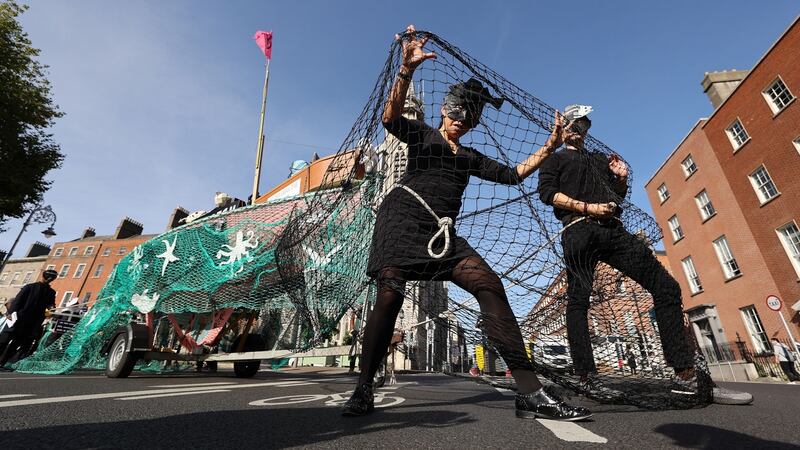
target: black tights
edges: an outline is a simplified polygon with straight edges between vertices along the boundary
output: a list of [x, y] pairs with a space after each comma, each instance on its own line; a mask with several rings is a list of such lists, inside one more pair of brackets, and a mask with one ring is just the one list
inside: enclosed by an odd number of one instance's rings
[[[520, 394], [529, 393], [537, 390], [541, 387], [525, 350], [522, 335], [515, 317], [511, 309], [500, 278], [493, 272], [481, 257], [466, 257], [456, 265], [449, 279], [476, 298], [481, 310], [481, 326], [492, 344], [499, 352], [512, 372]], [[377, 282], [378, 289], [376, 303], [366, 323], [360, 367], [361, 372], [358, 384], [371, 382], [390, 344], [396, 318], [402, 306], [404, 298], [406, 275], [402, 269], [389, 267], [381, 270]]]

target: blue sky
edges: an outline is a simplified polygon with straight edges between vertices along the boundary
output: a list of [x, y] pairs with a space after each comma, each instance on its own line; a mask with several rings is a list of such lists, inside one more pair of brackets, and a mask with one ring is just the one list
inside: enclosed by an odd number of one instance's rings
[[[47, 175], [55, 183], [44, 199], [58, 213], [57, 242], [77, 238], [87, 225], [101, 234], [111, 234], [122, 217], [129, 216], [145, 224], [145, 233], [161, 233], [173, 208], [180, 204], [190, 210], [210, 209], [217, 190], [245, 199], [251, 190], [263, 76], [263, 57], [251, 38], [257, 29], [274, 31], [262, 192], [286, 178], [291, 161], [334, 152], [343, 141], [371, 91], [394, 35], [409, 23], [437, 33], [527, 91], [556, 107], [578, 102], [594, 105], [592, 134], [628, 159], [635, 171], [633, 201], [650, 212], [643, 185], [699, 117], [709, 116], [711, 107], [699, 84], [705, 71], [750, 68], [799, 14], [796, 1], [677, 1], [665, 2], [576, 0], [571, 2], [511, 1], [442, 3], [279, 1], [140, 1], [132, 2], [36, 0], [20, 20], [49, 68], [55, 101], [66, 114], [52, 130], [66, 157], [62, 168]], [[9, 249], [22, 224], [16, 219], [0, 237], [0, 249]], [[34, 226], [25, 234], [15, 252], [20, 257], [45, 227]]]

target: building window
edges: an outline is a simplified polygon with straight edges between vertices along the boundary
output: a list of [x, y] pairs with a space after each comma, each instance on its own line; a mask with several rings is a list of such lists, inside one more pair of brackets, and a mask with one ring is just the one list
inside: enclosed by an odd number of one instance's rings
[[774, 114], [776, 114], [784, 109], [787, 105], [793, 101], [795, 97], [793, 95], [789, 90], [780, 77], [779, 77], [766, 89], [763, 92], [764, 97]]
[[750, 305], [750, 306], [740, 309], [744, 321], [754, 346], [758, 352], [766, 352], [772, 349], [767, 334], [765, 333], [763, 325], [757, 312], [754, 305]]
[[48, 265], [45, 270], [55, 270], [56, 266], [54, 265]]
[[779, 236], [785, 250], [798, 276], [800, 277], [800, 230], [795, 222], [793, 221], [776, 230]]
[[7, 280], [8, 282], [8, 273], [3, 273], [1, 277], [0, 275], [0, 283], [6, 283]]
[[726, 237], [722, 236], [713, 242], [718, 258], [725, 274], [726, 279], [730, 279], [739, 275], [741, 275], [741, 271], [735, 258], [732, 253]]
[[106, 247], [108, 248], [105, 248], [103, 253], [102, 256], [109, 256], [111, 253], [112, 252], [112, 248], [110, 247]]
[[668, 220], [673, 239], [675, 242], [683, 238], [684, 236], [682, 229], [680, 226], [678, 219], [676, 215], [674, 215]]
[[58, 257], [62, 256], [64, 249], [65, 248], [57, 248], [55, 251], [54, 256]]
[[68, 255], [69, 256], [75, 256], [77, 255], [78, 247], [72, 247], [69, 252]]
[[394, 153], [394, 169], [393, 171], [395, 180], [399, 180], [405, 172], [407, 164], [407, 157], [404, 151], [399, 150]]
[[662, 203], [668, 199], [670, 195], [666, 185], [663, 182], [658, 188], [657, 190], [660, 201]]
[[127, 250], [125, 246], [123, 246], [119, 248], [118, 255], [123, 255], [125, 254]]
[[726, 132], [732, 145], [733, 145], [734, 151], [739, 149], [743, 144], [749, 140], [749, 136], [743, 126], [740, 120], [737, 118], [735, 122], [729, 126], [726, 130]]
[[793, 143], [799, 155], [800, 153], [800, 137], [798, 137], [793, 140]]
[[113, 274], [114, 273], [116, 269], [119, 264], [117, 263], [115, 263], [112, 267], [111, 272], [109, 273]]
[[71, 265], [69, 264], [64, 264], [61, 269], [61, 270], [58, 275], [58, 278], [65, 278], [67, 275]]
[[21, 272], [15, 272], [11, 280], [11, 283], [9, 284], [17, 284], [18, 281], [21, 275]]
[[85, 270], [86, 264], [82, 263], [77, 265], [73, 278], [80, 278]]
[[33, 276], [33, 272], [32, 271], [28, 271], [30, 272], [27, 272], [24, 278], [22, 283], [24, 284], [28, 284], [31, 280]]
[[84, 254], [86, 256], [92, 255], [94, 248], [94, 246], [89, 246], [87, 247], [86, 248]]
[[694, 294], [704, 291], [700, 280], [695, 268], [691, 257], [688, 257], [682, 260], [683, 269], [689, 284], [691, 293]]
[[68, 291], [66, 292], [65, 292], [61, 302], [59, 306], [63, 307], [66, 303], [70, 301], [73, 295], [73, 291]]
[[750, 174], [749, 178], [754, 189], [759, 199], [762, 204], [777, 196], [779, 193], [774, 183], [768, 173], [764, 165], [760, 165], [754, 172]]
[[82, 304], [87, 304], [91, 297], [91, 292], [87, 292], [83, 297], [80, 302]]
[[687, 178], [697, 171], [697, 167], [691, 155], [688, 155], [681, 163], [684, 173]]
[[699, 209], [701, 217], [704, 221], [715, 215], [716, 211], [706, 191], [704, 190], [695, 197], [696, 203]]
[[101, 275], [103, 271], [104, 266], [103, 264], [99, 264], [96, 268], [96, 269], [93, 275], [93, 278], [99, 278]]

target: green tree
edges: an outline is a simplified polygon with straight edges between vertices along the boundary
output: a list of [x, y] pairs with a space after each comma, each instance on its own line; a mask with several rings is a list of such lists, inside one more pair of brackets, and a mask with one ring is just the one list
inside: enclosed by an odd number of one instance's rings
[[53, 124], [55, 119], [64, 115], [52, 101], [50, 84], [45, 75], [47, 67], [35, 60], [40, 51], [34, 48], [17, 19], [27, 8], [12, 1], [1, 1], [0, 6], [0, 232], [6, 220], [24, 216], [33, 206], [42, 201], [42, 197], [53, 182], [43, 179], [50, 170], [60, 167], [63, 159], [59, 146], [48, 131]]

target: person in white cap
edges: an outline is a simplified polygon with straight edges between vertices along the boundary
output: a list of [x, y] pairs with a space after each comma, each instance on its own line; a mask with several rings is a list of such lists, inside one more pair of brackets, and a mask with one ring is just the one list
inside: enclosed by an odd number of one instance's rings
[[[591, 151], [584, 144], [591, 122], [588, 116], [593, 107], [584, 105], [569, 105], [564, 112], [566, 122], [563, 131], [564, 148], [550, 156], [540, 167], [538, 190], [540, 198], [544, 203], [553, 207], [555, 215], [564, 225], [561, 240], [567, 275], [567, 306], [566, 313], [567, 337], [580, 391], [585, 395], [602, 400], [612, 400], [623, 393], [606, 388], [598, 377], [590, 339], [588, 314], [596, 267], [599, 262], [604, 262], [635, 281], [652, 294], [665, 360], [675, 371], [673, 393], [694, 395], [701, 393], [695, 368], [694, 352], [689, 343], [685, 330], [680, 286], [657, 259], [646, 241], [639, 236], [627, 231], [621, 220], [622, 208], [628, 189], [628, 166], [617, 155]], [[752, 402], [751, 394], [731, 391], [714, 387], [712, 395], [717, 403], [746, 404]]]

